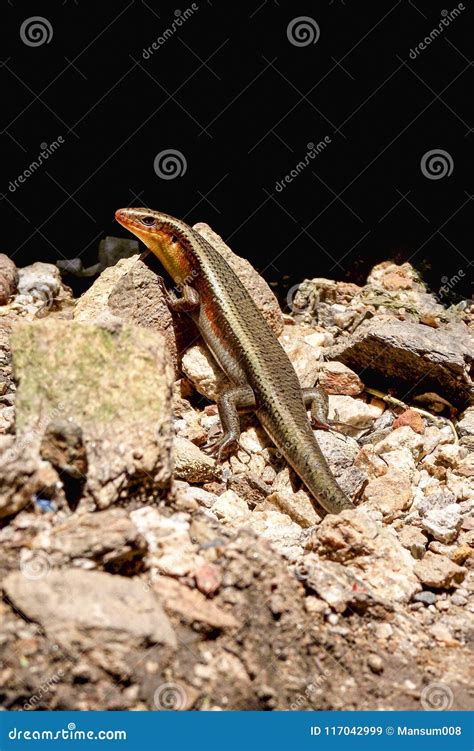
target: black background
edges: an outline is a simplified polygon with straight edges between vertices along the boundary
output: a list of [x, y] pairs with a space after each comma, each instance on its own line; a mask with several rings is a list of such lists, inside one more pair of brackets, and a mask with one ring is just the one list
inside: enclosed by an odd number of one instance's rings
[[[81, 256], [86, 265], [96, 260], [98, 241], [105, 235], [126, 235], [113, 219], [116, 207], [147, 205], [193, 222], [206, 220], [240, 254], [252, 260], [268, 280], [290, 285], [306, 277], [324, 276], [361, 282], [375, 261], [411, 259], [435, 291], [462, 268], [465, 276], [455, 293], [471, 295], [472, 230], [468, 231], [472, 189], [470, 106], [472, 102], [472, 67], [469, 62], [473, 12], [469, 0], [460, 16], [413, 60], [408, 53], [439, 24], [442, 10], [458, 7], [436, 2], [361, 2], [336, 0], [320, 2], [201, 0], [192, 16], [147, 60], [142, 54], [192, 3], [145, 0], [29, 2], [2, 0], [2, 121], [1, 250], [13, 256], [17, 263]], [[166, 149], [179, 150], [187, 162], [184, 175], [163, 181], [154, 171], [155, 155]], [[422, 156], [435, 148], [448, 152], [454, 165], [452, 175], [429, 180], [419, 167]], [[287, 25], [298, 16], [310, 16], [321, 32], [316, 43], [297, 47], [288, 40]], [[53, 38], [38, 46], [27, 46], [19, 35], [24, 19], [38, 15], [49, 20]], [[322, 141], [326, 135], [332, 140], [325, 150], [280, 193], [274, 187], [307, 153], [307, 144]], [[8, 186], [40, 154], [40, 144], [60, 137], [65, 143], [14, 192]]]

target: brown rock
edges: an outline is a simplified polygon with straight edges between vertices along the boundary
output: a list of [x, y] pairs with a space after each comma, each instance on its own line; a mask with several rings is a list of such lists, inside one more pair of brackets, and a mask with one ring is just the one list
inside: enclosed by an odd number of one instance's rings
[[32, 549], [44, 551], [55, 566], [66, 564], [72, 561], [87, 562], [97, 567], [102, 567], [112, 573], [123, 571], [127, 573], [134, 568], [136, 561], [142, 559], [147, 549], [146, 542], [130, 519], [126, 511], [120, 508], [113, 508], [100, 512], [76, 514], [63, 523], [45, 531], [41, 531], [32, 541]]
[[425, 428], [425, 424], [423, 419], [419, 412], [412, 409], [408, 409], [403, 412], [394, 420], [393, 425], [393, 429], [404, 426], [408, 425], [410, 427], [416, 432], [423, 435]]
[[206, 454], [193, 443], [189, 440], [180, 436], [175, 436], [174, 443], [174, 476], [179, 479], [192, 483], [202, 483], [214, 480], [217, 472], [215, 460]]
[[364, 386], [358, 375], [353, 371], [342, 363], [335, 361], [330, 361], [319, 364], [319, 383], [328, 394], [337, 394], [355, 396], [359, 395], [363, 391]]
[[200, 592], [191, 589], [185, 585], [168, 577], [160, 577], [158, 581], [154, 584], [154, 588], [163, 603], [166, 610], [179, 616], [187, 623], [198, 622], [217, 629], [224, 629], [236, 627], [238, 623], [232, 614], [225, 611], [214, 603], [210, 601]]
[[428, 540], [426, 536], [419, 528], [409, 525], [405, 525], [399, 530], [398, 535], [401, 543], [405, 548], [409, 549], [413, 557], [417, 559], [421, 559], [425, 553]]
[[387, 521], [391, 521], [401, 514], [400, 513], [409, 507], [412, 499], [412, 489], [411, 484], [407, 476], [395, 469], [390, 468], [385, 474], [369, 481], [363, 492], [363, 500], [368, 502], [374, 508], [383, 512], [384, 517]]
[[4, 305], [7, 304], [16, 291], [18, 282], [18, 272], [15, 263], [9, 257], [2, 253], [0, 253], [0, 305]]
[[200, 592], [208, 597], [212, 597], [218, 590], [222, 582], [222, 570], [214, 564], [206, 564], [197, 569], [194, 575], [197, 587]]
[[450, 588], [456, 583], [461, 583], [467, 571], [456, 564], [446, 557], [428, 551], [422, 559], [415, 564], [415, 572], [420, 581], [425, 585], [429, 587], [444, 589]]

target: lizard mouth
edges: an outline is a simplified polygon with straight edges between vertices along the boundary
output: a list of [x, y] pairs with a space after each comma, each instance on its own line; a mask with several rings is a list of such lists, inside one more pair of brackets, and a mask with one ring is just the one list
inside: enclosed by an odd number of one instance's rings
[[135, 224], [133, 220], [133, 215], [126, 209], [118, 209], [115, 213], [115, 219], [123, 226], [127, 228]]

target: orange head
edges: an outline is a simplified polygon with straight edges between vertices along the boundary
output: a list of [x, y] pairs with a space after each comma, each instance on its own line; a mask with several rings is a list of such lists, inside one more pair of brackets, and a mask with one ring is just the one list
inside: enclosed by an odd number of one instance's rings
[[166, 214], [146, 208], [123, 208], [116, 211], [115, 218], [123, 226], [138, 237], [159, 259], [169, 274], [178, 283], [182, 282], [191, 271], [190, 244], [193, 231], [186, 223]]

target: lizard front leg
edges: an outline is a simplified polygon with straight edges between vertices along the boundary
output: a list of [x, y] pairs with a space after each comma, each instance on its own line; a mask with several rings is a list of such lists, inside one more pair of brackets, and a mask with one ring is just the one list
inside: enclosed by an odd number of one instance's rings
[[238, 410], [250, 410], [256, 408], [256, 401], [254, 393], [250, 386], [232, 386], [222, 393], [217, 400], [218, 411], [223, 431], [223, 436], [219, 442], [212, 447], [212, 453], [217, 453], [217, 457], [219, 462], [223, 461], [228, 455], [238, 447], [240, 435], [240, 423]]
[[186, 313], [196, 312], [199, 307], [200, 302], [198, 292], [193, 288], [185, 283], [180, 287], [183, 296], [179, 297], [173, 292], [166, 290], [163, 283], [163, 288], [168, 306], [173, 311], [177, 313], [188, 312]]

